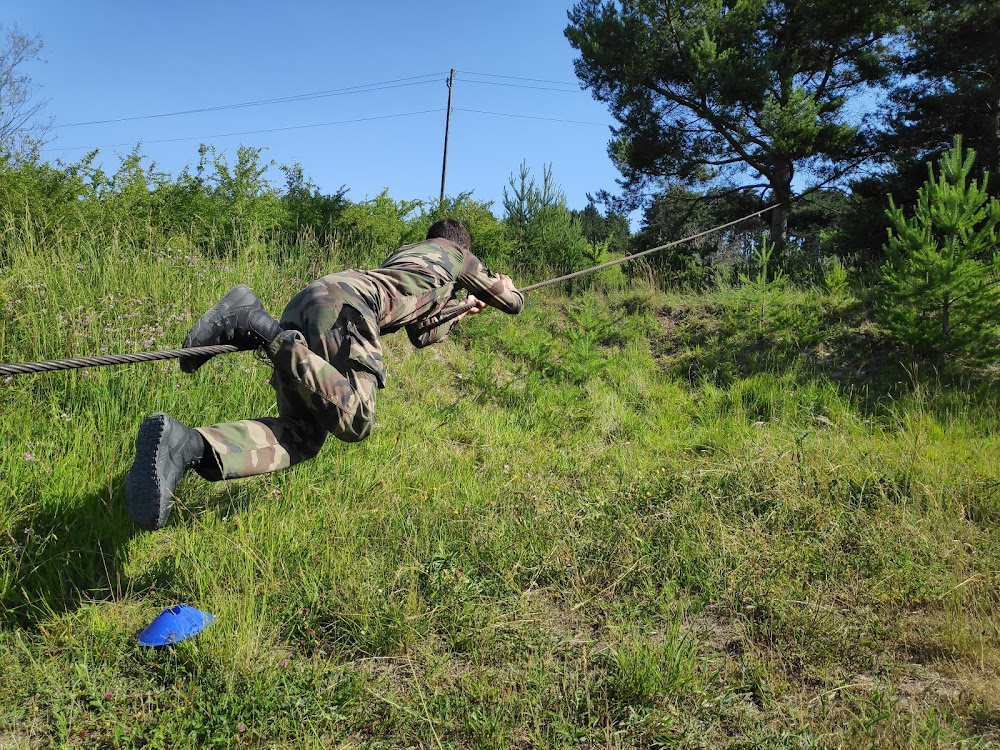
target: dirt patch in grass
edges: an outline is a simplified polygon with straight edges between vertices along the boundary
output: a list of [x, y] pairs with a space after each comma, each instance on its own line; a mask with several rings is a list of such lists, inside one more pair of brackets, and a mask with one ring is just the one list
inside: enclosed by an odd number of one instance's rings
[[688, 630], [699, 640], [699, 651], [709, 658], [723, 656], [734, 658], [741, 657], [746, 648], [746, 631], [740, 624], [718, 607], [711, 605], [702, 609], [687, 621]]
[[527, 611], [527, 618], [538, 623], [540, 629], [555, 642], [576, 650], [586, 646], [593, 650], [595, 646], [599, 648], [607, 642], [601, 638], [601, 628], [588, 621], [584, 613], [586, 607], [569, 608], [559, 601], [554, 591], [547, 589], [538, 589], [524, 592], [523, 597]]
[[34, 750], [43, 746], [41, 738], [35, 738], [30, 734], [21, 729], [14, 731], [0, 731], [0, 748], [4, 748], [4, 750]]

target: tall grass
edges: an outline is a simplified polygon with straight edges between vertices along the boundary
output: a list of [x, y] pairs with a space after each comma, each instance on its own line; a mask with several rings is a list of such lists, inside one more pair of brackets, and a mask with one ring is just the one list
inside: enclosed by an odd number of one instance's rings
[[[443, 345], [415, 352], [401, 336], [386, 338], [390, 385], [378, 394], [378, 429], [360, 445], [329, 443], [317, 459], [283, 473], [222, 484], [185, 479], [170, 523], [161, 533], [138, 534], [125, 517], [122, 493], [136, 428], [148, 413], [163, 410], [193, 425], [274, 413], [266, 369], [247, 354], [219, 357], [195, 376], [183, 376], [172, 362], [13, 378], [0, 386], [0, 740], [9, 746], [222, 747], [843, 747], [986, 746], [1000, 727], [998, 400], [996, 386], [981, 372], [954, 383], [878, 361], [842, 303], [815, 291], [786, 289], [740, 326], [748, 302], [745, 290], [679, 297], [617, 278], [567, 297], [557, 292], [534, 296], [520, 317], [481, 314]], [[167, 240], [138, 248], [106, 237], [69, 236], [43, 246], [7, 234], [0, 294], [0, 360], [15, 361], [175, 346], [195, 318], [233, 284], [248, 283], [274, 313], [313, 275], [377, 255], [374, 247], [321, 257], [254, 243], [212, 258]], [[215, 614], [217, 622], [196, 638], [158, 652], [140, 648], [133, 635], [164, 606], [186, 601]]]

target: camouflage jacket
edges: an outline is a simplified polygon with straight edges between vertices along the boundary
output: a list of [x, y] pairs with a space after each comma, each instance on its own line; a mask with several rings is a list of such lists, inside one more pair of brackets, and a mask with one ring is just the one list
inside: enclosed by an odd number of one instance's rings
[[[344, 321], [343, 337], [350, 339], [350, 349], [346, 357], [352, 364], [374, 374], [380, 387], [384, 387], [385, 375], [380, 336], [404, 328], [414, 346], [423, 347], [442, 340], [456, 321], [446, 319], [454, 308], [463, 302], [455, 296], [463, 289], [489, 305], [511, 314], [518, 314], [523, 306], [523, 295], [515, 289], [511, 289], [476, 256], [447, 240], [438, 238], [402, 247], [386, 260], [380, 268], [368, 271], [353, 270], [332, 274], [315, 282], [289, 304], [297, 318], [316, 318], [314, 307], [323, 306], [327, 312], [319, 317], [329, 319], [331, 314]], [[334, 312], [330, 307], [335, 299], [337, 308], [349, 308]]]
[[444, 239], [435, 239], [402, 247], [385, 261], [381, 267], [366, 273], [381, 288], [383, 301], [379, 319], [380, 333], [389, 333], [405, 327], [412, 343], [419, 348], [434, 343], [446, 336], [454, 321], [434, 323], [449, 315], [451, 308], [462, 303], [455, 298], [457, 290], [465, 290], [490, 305], [510, 314], [518, 314], [523, 306], [523, 295], [515, 289], [510, 289], [475, 255]]

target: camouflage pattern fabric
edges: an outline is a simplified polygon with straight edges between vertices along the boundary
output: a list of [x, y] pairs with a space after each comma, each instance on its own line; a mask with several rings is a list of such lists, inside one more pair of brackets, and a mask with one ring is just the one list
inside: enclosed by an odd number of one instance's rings
[[[451, 308], [461, 303], [456, 297], [456, 290], [465, 290], [491, 306], [510, 314], [518, 314], [523, 306], [523, 296], [518, 290], [510, 288], [475, 255], [444, 239], [434, 239], [402, 247], [379, 268], [365, 273], [383, 290], [383, 305], [380, 310], [379, 327], [382, 334], [390, 333], [405, 327], [412, 343], [418, 347], [427, 346], [444, 338], [456, 321], [450, 320], [434, 327], [435, 320], [446, 317]], [[424, 322], [431, 324], [422, 334], [418, 329], [418, 325]]]
[[[380, 336], [405, 327], [413, 345], [420, 347], [442, 340], [456, 321], [432, 325], [458, 303], [455, 289], [464, 289], [491, 305], [512, 314], [521, 311], [524, 296], [490, 271], [477, 257], [442, 238], [402, 247], [378, 269], [369, 272], [353, 270], [330, 274], [310, 284], [290, 301], [279, 320], [284, 330], [266, 350], [275, 367], [270, 383], [277, 393], [279, 416], [247, 420], [198, 428], [214, 452], [197, 469], [205, 478], [215, 480], [251, 476], [285, 468], [315, 456], [329, 433], [346, 442], [362, 441], [370, 432], [374, 421], [376, 389], [384, 387], [386, 379]], [[426, 320], [432, 326], [420, 333], [416, 326]]]

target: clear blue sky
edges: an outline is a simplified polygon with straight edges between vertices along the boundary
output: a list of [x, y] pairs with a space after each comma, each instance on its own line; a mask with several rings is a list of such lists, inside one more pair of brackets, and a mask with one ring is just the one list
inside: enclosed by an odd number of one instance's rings
[[[68, 2], [64, 0], [7, 0], [3, 22], [42, 37], [44, 62], [29, 67], [57, 127], [43, 156], [73, 162], [91, 148], [102, 145], [100, 160], [108, 170], [137, 142], [160, 167], [173, 174], [196, 162], [199, 141], [214, 144], [231, 156], [240, 144], [266, 148], [266, 157], [281, 163], [299, 162], [324, 193], [346, 186], [356, 202], [388, 188], [394, 199], [434, 198], [439, 193], [448, 71], [457, 68], [448, 163], [448, 195], [471, 190], [478, 200], [493, 200], [498, 214], [503, 187], [524, 159], [538, 177], [548, 162], [572, 209], [585, 206], [587, 192], [613, 188], [617, 173], [605, 152], [611, 120], [606, 108], [578, 87], [573, 70], [574, 51], [563, 35], [571, 0], [511, 0], [505, 3], [405, 2], [394, 0], [367, 3], [323, 2]], [[390, 82], [403, 83], [392, 88], [212, 112], [71, 127], [67, 124], [165, 113]], [[223, 137], [218, 135], [362, 119], [383, 119]]]

